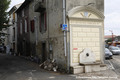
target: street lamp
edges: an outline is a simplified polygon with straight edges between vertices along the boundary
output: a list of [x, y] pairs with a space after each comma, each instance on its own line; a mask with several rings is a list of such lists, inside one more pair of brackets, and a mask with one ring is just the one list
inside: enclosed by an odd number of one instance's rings
[[111, 32], [112, 36], [112, 45], [114, 40], [113, 35], [113, 31], [112, 30], [108, 30]]

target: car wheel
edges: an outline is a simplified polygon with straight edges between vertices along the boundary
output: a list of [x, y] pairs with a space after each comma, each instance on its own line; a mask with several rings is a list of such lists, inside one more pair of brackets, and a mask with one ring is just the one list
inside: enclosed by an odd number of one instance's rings
[[113, 59], [112, 55], [110, 58], [111, 59]]

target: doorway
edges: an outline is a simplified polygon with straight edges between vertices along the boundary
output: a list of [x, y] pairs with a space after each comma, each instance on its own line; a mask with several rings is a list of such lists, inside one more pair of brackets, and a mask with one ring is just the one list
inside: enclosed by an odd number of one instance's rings
[[46, 43], [42, 43], [42, 62], [46, 61], [47, 60], [46, 47]]

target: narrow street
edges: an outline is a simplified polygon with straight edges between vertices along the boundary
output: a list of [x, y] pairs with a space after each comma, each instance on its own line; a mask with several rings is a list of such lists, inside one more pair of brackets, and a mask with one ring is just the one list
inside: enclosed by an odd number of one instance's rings
[[[63, 74], [50, 71], [45, 71], [47, 70], [40, 69], [39, 65], [33, 62], [27, 60], [21, 57], [12, 56], [10, 55], [0, 54], [0, 80], [101, 80], [101, 78], [105, 80], [119, 80], [118, 77], [119, 74], [120, 76], [120, 59], [119, 61], [120, 56], [114, 56], [112, 60], [108, 60], [104, 61], [106, 62], [109, 69], [105, 71], [89, 73], [77, 74], [78, 75], [68, 74]], [[112, 68], [111, 66], [112, 64]]]
[[24, 58], [18, 57], [14, 56], [16, 57], [10, 55], [0, 54], [0, 80], [75, 80], [75, 77], [70, 76], [65, 74], [64, 75], [62, 74], [52, 72], [41, 69], [40, 69], [39, 65], [30, 61], [25, 60]]

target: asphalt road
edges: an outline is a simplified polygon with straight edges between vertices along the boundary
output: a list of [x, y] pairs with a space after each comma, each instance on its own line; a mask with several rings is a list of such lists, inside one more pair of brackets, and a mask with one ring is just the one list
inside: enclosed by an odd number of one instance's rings
[[[105, 61], [110, 69], [109, 69], [105, 71], [89, 73], [77, 74], [78, 75], [68, 74], [63, 74], [55, 72], [47, 71], [40, 68], [39, 65], [33, 62], [27, 60], [21, 57], [14, 56], [2, 54], [0, 52], [0, 80], [100, 80], [102, 79], [101, 78], [105, 80], [119, 80], [117, 79], [116, 78], [116, 74], [120, 75], [120, 56], [114, 56], [112, 60], [107, 60]], [[111, 77], [111, 79], [107, 79], [109, 78]], [[98, 79], [99, 77], [100, 79]]]
[[108, 68], [112, 70], [119, 76], [120, 76], [120, 55], [113, 55], [113, 59], [107, 60], [105, 60], [106, 65], [107, 63]]
[[66, 74], [62, 74], [48, 71], [44, 70], [39, 68], [39, 65], [33, 62], [27, 60], [23, 58], [9, 55], [1, 54], [0, 52], [0, 80], [76, 80], [76, 78], [77, 77]]

